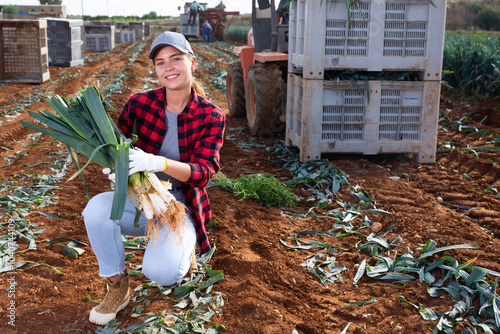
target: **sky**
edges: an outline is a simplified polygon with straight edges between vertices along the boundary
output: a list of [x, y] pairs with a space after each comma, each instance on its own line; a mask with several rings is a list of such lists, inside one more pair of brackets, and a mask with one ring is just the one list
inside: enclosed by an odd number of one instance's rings
[[[149, 13], [153, 11], [162, 16], [177, 16], [182, 12], [178, 10], [179, 5], [182, 9], [185, 2], [184, 0], [86, 0], [63, 0], [61, 4], [66, 6], [67, 15], [81, 16], [82, 12], [82, 6], [84, 15], [97, 16], [97, 15], [118, 16], [141, 16]], [[251, 0], [222, 0], [226, 7], [226, 11], [238, 11], [242, 14], [251, 13]], [[0, 5], [40, 5], [39, 0], [0, 0]], [[221, 2], [219, 0], [198, 0], [198, 2], [207, 2], [209, 7], [214, 7]]]

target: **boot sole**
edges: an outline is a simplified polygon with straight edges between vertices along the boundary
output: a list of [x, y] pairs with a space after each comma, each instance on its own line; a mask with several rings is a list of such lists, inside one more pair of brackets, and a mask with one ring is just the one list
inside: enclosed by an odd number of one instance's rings
[[116, 318], [116, 314], [127, 306], [129, 302], [129, 298], [127, 298], [127, 299], [123, 304], [119, 306], [116, 312], [117, 313], [110, 313], [106, 314], [98, 313], [95, 309], [97, 308], [95, 307], [93, 308], [90, 313], [89, 317], [89, 321], [95, 324], [100, 325], [105, 325], [112, 320]]

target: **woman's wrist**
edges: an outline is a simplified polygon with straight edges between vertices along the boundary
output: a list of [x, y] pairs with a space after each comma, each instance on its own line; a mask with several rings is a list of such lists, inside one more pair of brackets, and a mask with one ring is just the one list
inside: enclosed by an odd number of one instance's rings
[[164, 160], [165, 166], [163, 170], [163, 172], [167, 172], [166, 171], [168, 167], [168, 161], [166, 157], [164, 157]]

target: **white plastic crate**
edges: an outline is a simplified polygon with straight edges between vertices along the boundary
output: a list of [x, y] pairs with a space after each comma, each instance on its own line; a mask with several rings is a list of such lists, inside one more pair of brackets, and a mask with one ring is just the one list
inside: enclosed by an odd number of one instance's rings
[[135, 35], [135, 40], [143, 40], [144, 38], [144, 22], [129, 22], [130, 30], [134, 31]]
[[135, 31], [121, 30], [122, 31], [117, 31], [115, 34], [115, 42], [118, 43], [124, 43], [131, 42], [135, 41]]
[[34, 83], [41, 83], [50, 79], [48, 58], [47, 35], [47, 21], [42, 19], [36, 20], [0, 20], [0, 80], [4, 81]]
[[62, 66], [68, 67], [82, 65], [84, 64], [82, 47], [83, 43], [81, 36], [81, 31], [83, 24], [83, 20], [75, 19], [69, 19], [47, 18], [48, 54], [49, 52], [49, 65]]
[[130, 42], [135, 40], [135, 34], [130, 28], [129, 22], [117, 22], [113, 25], [115, 26], [115, 43], [121, 43]]
[[303, 70], [303, 77], [311, 79], [323, 79], [325, 70], [404, 71], [418, 71], [423, 73], [422, 80], [440, 80], [442, 64], [446, 9], [446, 0], [434, 0], [435, 7], [427, 0], [361, 0], [350, 2], [351, 26], [349, 30], [348, 15], [344, 0], [298, 0], [290, 5], [289, 42], [289, 72]]
[[85, 33], [85, 39], [84, 44], [86, 50], [101, 51], [110, 51], [114, 49], [115, 45], [115, 26], [95, 25], [84, 25]]
[[108, 34], [86, 34], [85, 39], [85, 46], [86, 50], [101, 51], [112, 51], [115, 45], [114, 40], [114, 35]]
[[416, 160], [421, 163], [431, 163], [435, 161], [440, 90], [440, 81], [379, 81], [357, 82], [358, 87], [349, 81], [330, 81], [305, 79], [297, 75], [288, 73], [286, 115], [286, 137], [287, 145], [299, 147], [301, 161], [320, 159], [322, 153], [354, 153], [370, 155], [385, 153], [412, 153], [416, 155]]

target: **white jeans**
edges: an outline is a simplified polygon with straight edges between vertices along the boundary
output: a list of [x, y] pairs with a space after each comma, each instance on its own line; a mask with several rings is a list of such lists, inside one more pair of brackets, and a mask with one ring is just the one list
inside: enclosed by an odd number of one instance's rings
[[[125, 251], [120, 235], [141, 236], [145, 235], [146, 218], [142, 215], [139, 220], [139, 228], [134, 227], [135, 208], [128, 198], [122, 219], [118, 220], [109, 219], [114, 192], [106, 192], [97, 195], [90, 200], [82, 213], [91, 245], [99, 263], [100, 276], [109, 277], [123, 273], [125, 269]], [[160, 285], [172, 285], [180, 279], [188, 272], [191, 261], [191, 254], [196, 244], [196, 234], [194, 226], [188, 213], [188, 218], [185, 222], [181, 238], [171, 237], [168, 230], [161, 233], [156, 240], [150, 240], [146, 247], [142, 265], [142, 272], [149, 278]], [[182, 193], [172, 193], [177, 198], [183, 202]]]

